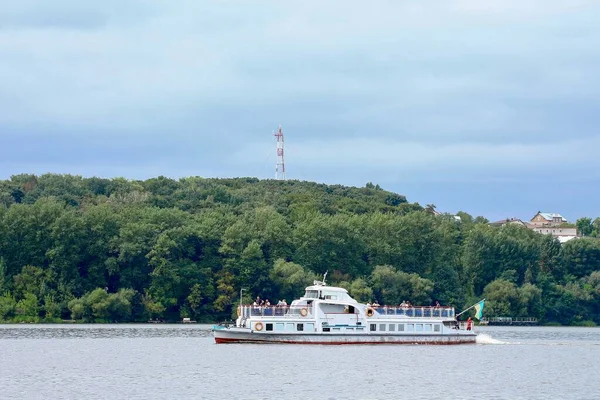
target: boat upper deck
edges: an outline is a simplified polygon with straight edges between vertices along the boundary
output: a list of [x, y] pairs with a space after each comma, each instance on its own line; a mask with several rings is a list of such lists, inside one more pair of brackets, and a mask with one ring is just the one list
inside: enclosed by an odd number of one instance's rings
[[[404, 317], [427, 318], [455, 318], [455, 309], [452, 307], [425, 307], [415, 306], [409, 307], [381, 306], [369, 307], [365, 306], [365, 310], [371, 308], [373, 312], [372, 318], [385, 318]], [[285, 318], [312, 317], [314, 313], [312, 305], [273, 306], [242, 305], [238, 310], [238, 315], [244, 318], [257, 317], [263, 316]], [[358, 314], [358, 310], [354, 310], [353, 314]]]

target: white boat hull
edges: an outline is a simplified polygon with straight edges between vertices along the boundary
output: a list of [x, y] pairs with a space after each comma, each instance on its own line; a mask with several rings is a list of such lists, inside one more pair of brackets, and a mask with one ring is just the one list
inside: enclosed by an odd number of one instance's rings
[[213, 328], [215, 343], [265, 343], [298, 344], [340, 345], [345, 344], [422, 344], [443, 345], [476, 343], [476, 334], [472, 331], [453, 334], [389, 334], [367, 333], [344, 334], [330, 333], [286, 333], [254, 332], [247, 328], [227, 327]]

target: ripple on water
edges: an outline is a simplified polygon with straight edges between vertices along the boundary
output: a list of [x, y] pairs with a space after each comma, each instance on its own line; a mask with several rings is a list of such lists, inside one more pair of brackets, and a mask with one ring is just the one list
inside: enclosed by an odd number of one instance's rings
[[92, 339], [123, 338], [182, 338], [207, 337], [211, 335], [210, 326], [204, 324], [183, 326], [179, 325], [137, 325], [133, 324], [129, 325], [122, 324], [106, 325], [87, 324], [83, 325], [0, 325], [0, 338], [20, 340], [25, 339]]

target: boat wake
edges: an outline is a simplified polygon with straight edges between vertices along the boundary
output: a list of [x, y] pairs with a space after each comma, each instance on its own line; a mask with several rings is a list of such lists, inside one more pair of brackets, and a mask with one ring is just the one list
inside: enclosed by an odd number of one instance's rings
[[484, 333], [477, 334], [475, 343], [479, 344], [492, 345], [497, 345], [510, 344], [509, 342], [505, 342], [495, 339], [489, 335]]

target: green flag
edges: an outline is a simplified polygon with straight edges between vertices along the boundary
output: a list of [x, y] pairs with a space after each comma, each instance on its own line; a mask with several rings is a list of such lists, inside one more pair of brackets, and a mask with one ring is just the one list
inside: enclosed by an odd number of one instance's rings
[[481, 300], [479, 303], [474, 306], [475, 312], [476, 310], [475, 317], [476, 319], [481, 320], [482, 316], [482, 313], [484, 308], [484, 304], [485, 300]]

